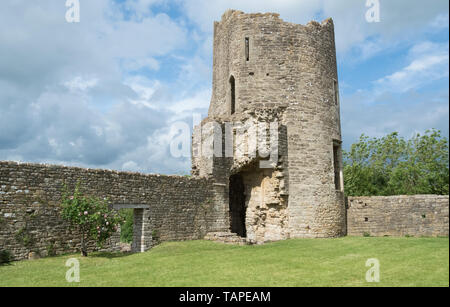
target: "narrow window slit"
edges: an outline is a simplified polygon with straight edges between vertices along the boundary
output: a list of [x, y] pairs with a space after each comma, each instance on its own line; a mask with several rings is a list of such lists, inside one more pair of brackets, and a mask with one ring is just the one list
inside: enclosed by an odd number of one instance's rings
[[245, 51], [246, 61], [249, 61], [249, 39], [247, 36], [245, 39]]
[[337, 80], [333, 80], [334, 97], [334, 101], [335, 105], [338, 105], [339, 103], [339, 91], [338, 84]]
[[334, 173], [334, 177], [335, 189], [338, 191], [342, 191], [342, 180], [341, 159], [341, 145], [339, 141], [334, 141], [333, 144], [333, 157]]
[[234, 114], [235, 112], [235, 79], [232, 75], [230, 78], [230, 89], [231, 97], [230, 106], [231, 114]]

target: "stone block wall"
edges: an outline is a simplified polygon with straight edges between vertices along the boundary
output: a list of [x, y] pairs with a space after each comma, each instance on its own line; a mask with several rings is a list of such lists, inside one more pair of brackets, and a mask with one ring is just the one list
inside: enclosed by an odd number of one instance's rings
[[369, 197], [349, 197], [347, 204], [347, 213], [348, 235], [355, 236], [369, 235], [374, 236], [448, 236], [449, 232], [449, 196], [427, 195], [413, 195], [411, 196]]
[[[13, 162], [0, 162], [0, 249], [10, 251], [16, 260], [28, 258], [31, 252], [42, 256], [76, 252], [80, 243], [78, 234], [65, 222], [60, 217], [60, 203], [63, 185], [67, 184], [72, 189], [78, 181], [83, 194], [108, 199], [111, 204], [122, 204], [122, 208], [139, 204], [149, 208], [136, 210], [135, 215], [144, 218], [136, 222], [144, 226], [140, 231], [146, 235], [139, 244], [144, 245], [145, 250], [158, 241], [198, 239], [203, 238], [209, 230], [214, 230], [217, 218], [213, 204], [216, 197], [212, 182], [206, 179], [175, 176], [145, 175], [134, 173], [32, 164], [20, 164]], [[105, 247], [110, 250], [118, 248], [118, 234]], [[89, 250], [94, 250], [96, 246], [91, 241]], [[149, 234], [156, 236], [157, 240], [148, 237]]]

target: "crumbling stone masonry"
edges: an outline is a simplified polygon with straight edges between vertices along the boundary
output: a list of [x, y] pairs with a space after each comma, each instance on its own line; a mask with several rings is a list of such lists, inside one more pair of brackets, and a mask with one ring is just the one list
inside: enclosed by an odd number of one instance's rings
[[[337, 70], [333, 23], [330, 18], [321, 23], [311, 22], [306, 26], [285, 22], [276, 14], [251, 14], [230, 10], [214, 26], [213, 92], [208, 116], [194, 132], [193, 141], [193, 175], [210, 178], [224, 186], [225, 205], [222, 227], [225, 233], [230, 230], [253, 244], [289, 238], [335, 237], [345, 235], [346, 228], [342, 173], [341, 137]], [[256, 156], [249, 151], [252, 141], [262, 142], [266, 135], [258, 130], [256, 137], [251, 128], [263, 123], [276, 125], [277, 158], [262, 169], [260, 162], [269, 160], [258, 150]], [[204, 154], [209, 151], [211, 135], [222, 129], [224, 144], [232, 144], [231, 157], [226, 158]], [[231, 123], [233, 132], [227, 133], [225, 127]], [[242, 133], [236, 127], [250, 127]]]

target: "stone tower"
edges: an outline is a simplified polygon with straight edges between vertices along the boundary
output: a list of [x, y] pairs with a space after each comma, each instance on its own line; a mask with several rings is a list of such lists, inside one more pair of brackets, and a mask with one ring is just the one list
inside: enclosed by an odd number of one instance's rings
[[333, 21], [328, 19], [321, 23], [310, 22], [306, 26], [285, 22], [276, 14], [247, 14], [229, 9], [214, 26], [213, 92], [208, 117], [194, 129], [193, 140], [192, 172], [194, 176], [210, 177], [214, 181], [215, 203], [218, 219], [213, 221], [214, 231], [234, 233], [251, 243], [260, 243], [291, 238], [335, 237], [345, 235], [345, 210], [343, 190], [339, 94]]

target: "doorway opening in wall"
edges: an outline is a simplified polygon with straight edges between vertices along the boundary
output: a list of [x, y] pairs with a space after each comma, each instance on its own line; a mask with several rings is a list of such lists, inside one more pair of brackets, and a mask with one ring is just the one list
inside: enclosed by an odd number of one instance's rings
[[241, 237], [246, 237], [246, 227], [245, 222], [246, 216], [245, 193], [245, 188], [242, 176], [240, 174], [236, 174], [231, 176], [229, 182], [229, 204], [230, 224], [231, 232], [236, 234]]
[[133, 240], [134, 214], [134, 209], [130, 208], [126, 208], [128, 209], [120, 209], [118, 212], [122, 219], [122, 223], [120, 225], [120, 235], [121, 249], [123, 249], [126, 251], [131, 251], [131, 245]]
[[148, 204], [128, 204], [121, 203], [117, 204], [113, 204], [112, 207], [119, 212], [124, 222], [120, 226], [120, 232], [121, 240], [120, 247], [123, 252], [131, 251], [134, 252], [144, 252], [150, 248], [155, 238], [154, 234], [149, 235], [147, 227], [150, 225], [144, 220], [144, 216], [148, 221], [148, 214], [150, 207]]

